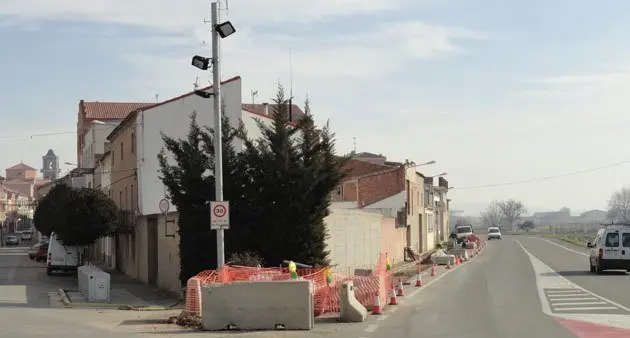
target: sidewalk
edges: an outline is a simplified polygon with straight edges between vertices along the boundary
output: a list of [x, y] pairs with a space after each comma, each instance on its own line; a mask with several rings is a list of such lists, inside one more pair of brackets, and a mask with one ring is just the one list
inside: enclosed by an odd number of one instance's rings
[[162, 291], [151, 285], [141, 283], [117, 271], [103, 268], [104, 271], [110, 274], [110, 302], [88, 302], [84, 296], [78, 292], [78, 286], [73, 290], [71, 289], [59, 290], [59, 294], [65, 306], [68, 307], [110, 308], [144, 310], [153, 310], [176, 309], [183, 308], [183, 301], [178, 304], [178, 300], [176, 296]]

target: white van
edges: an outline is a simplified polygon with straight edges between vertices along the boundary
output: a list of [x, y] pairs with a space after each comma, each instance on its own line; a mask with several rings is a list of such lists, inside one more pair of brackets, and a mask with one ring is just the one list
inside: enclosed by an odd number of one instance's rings
[[52, 233], [49, 238], [49, 244], [47, 254], [47, 275], [52, 276], [54, 271], [59, 271], [65, 273], [74, 273], [81, 264], [82, 257], [82, 249], [74, 246], [64, 246], [54, 233]]
[[460, 242], [465, 241], [468, 237], [469, 236], [473, 234], [472, 226], [470, 225], [458, 225], [460, 226], [456, 226], [455, 232], [457, 237], [458, 242]]
[[613, 224], [599, 230], [593, 242], [588, 242], [587, 245], [590, 249], [589, 259], [590, 271], [600, 273], [605, 270], [625, 270], [630, 272], [630, 226]]

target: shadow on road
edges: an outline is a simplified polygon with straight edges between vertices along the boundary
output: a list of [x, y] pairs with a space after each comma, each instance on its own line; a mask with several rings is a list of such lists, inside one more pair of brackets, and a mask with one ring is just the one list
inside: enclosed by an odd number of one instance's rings
[[[583, 276], [595, 276], [596, 274], [592, 272], [585, 270], [578, 271], [558, 271], [554, 273], [544, 273], [540, 276], [554, 276], [559, 275], [564, 277]], [[627, 276], [626, 272], [622, 270], [612, 270], [610, 271], [602, 271], [599, 275], [622, 276]]]

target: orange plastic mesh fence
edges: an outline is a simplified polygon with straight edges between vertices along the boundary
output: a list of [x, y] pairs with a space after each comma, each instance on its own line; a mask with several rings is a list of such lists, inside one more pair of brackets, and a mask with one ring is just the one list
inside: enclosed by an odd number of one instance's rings
[[[381, 304], [386, 304], [388, 289], [392, 282], [392, 274], [386, 270], [386, 254], [380, 254], [377, 267], [372, 276], [350, 276], [339, 274], [333, 274], [333, 281], [329, 286], [326, 280], [326, 272], [325, 268], [305, 269], [298, 269], [297, 273], [300, 278], [312, 281], [313, 285], [313, 291], [314, 315], [318, 316], [328, 312], [340, 312], [339, 295], [341, 282], [348, 280], [354, 281], [355, 287], [355, 296], [364, 306], [369, 307], [373, 306], [375, 292], [380, 291]], [[218, 283], [227, 283], [237, 281], [291, 280], [289, 268], [262, 268], [226, 265], [221, 269], [204, 271], [189, 279], [187, 283], [185, 310], [192, 314], [200, 315], [202, 306], [201, 301], [201, 290], [203, 285]]]

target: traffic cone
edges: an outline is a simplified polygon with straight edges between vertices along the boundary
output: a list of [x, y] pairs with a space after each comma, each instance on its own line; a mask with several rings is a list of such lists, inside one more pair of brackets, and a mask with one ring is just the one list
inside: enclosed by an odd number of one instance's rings
[[390, 300], [389, 305], [396, 305], [398, 304], [395, 290], [394, 289], [393, 284], [390, 290]]
[[404, 296], [404, 289], [402, 281], [402, 278], [399, 278], [398, 283], [397, 297], [398, 296]]
[[452, 267], [451, 268], [450, 258], [449, 260], [448, 258], [447, 263], [446, 269], [451, 269]]
[[455, 256], [455, 261], [454, 263], [456, 266], [460, 264], [460, 262], [458, 256]]
[[433, 263], [431, 266], [431, 276], [436, 276], [436, 265]]
[[380, 299], [380, 292], [378, 291], [376, 291], [374, 299], [373, 311], [372, 314], [374, 315], [378, 315], [382, 314], [382, 309]]
[[415, 286], [417, 287], [421, 287], [422, 286], [422, 282], [421, 269], [422, 268], [418, 267], [417, 278]]

